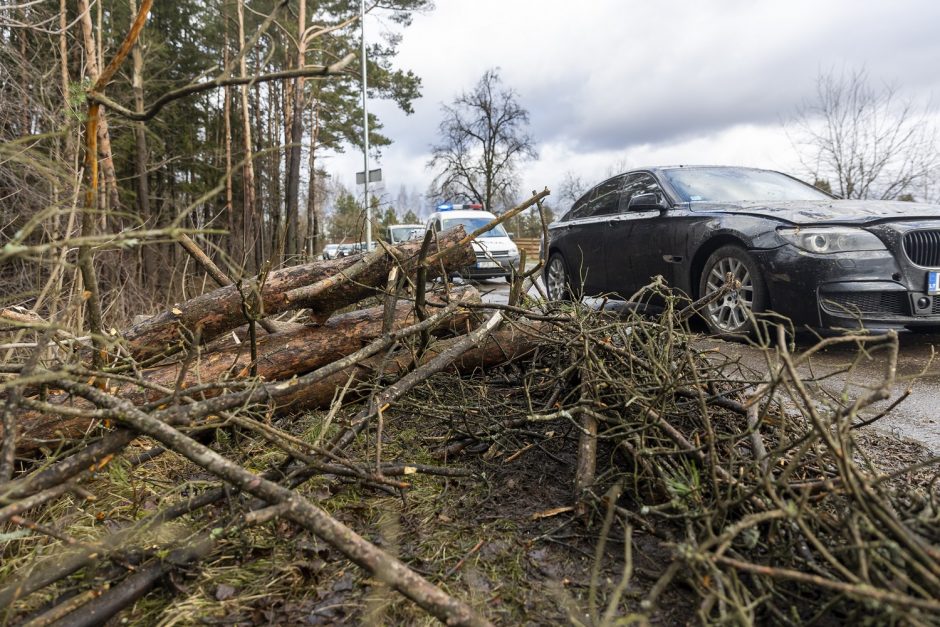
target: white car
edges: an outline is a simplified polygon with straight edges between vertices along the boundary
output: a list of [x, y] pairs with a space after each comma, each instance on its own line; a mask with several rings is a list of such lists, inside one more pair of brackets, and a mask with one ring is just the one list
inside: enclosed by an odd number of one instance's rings
[[397, 225], [389, 225], [387, 228], [387, 239], [390, 244], [398, 244], [411, 239], [415, 239], [422, 236], [425, 230], [425, 225], [419, 224], [401, 224]]
[[325, 246], [322, 252], [322, 259], [327, 260], [332, 259], [336, 257], [340, 245], [331, 243]]
[[[512, 272], [517, 268], [519, 260], [518, 248], [501, 224], [480, 235], [472, 242], [476, 255], [476, 264], [460, 270], [461, 275], [468, 278], [479, 279], [502, 277], [511, 280]], [[429, 217], [426, 228], [436, 231], [446, 230], [459, 224], [463, 225], [468, 235], [497, 218], [494, 214], [484, 210], [480, 204], [464, 205], [444, 204], [437, 207], [437, 211]]]

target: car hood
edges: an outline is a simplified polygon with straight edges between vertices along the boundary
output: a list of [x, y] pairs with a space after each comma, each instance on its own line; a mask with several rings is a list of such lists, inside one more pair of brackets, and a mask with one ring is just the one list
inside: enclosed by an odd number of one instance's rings
[[865, 224], [889, 221], [931, 219], [940, 220], [940, 206], [919, 203], [895, 201], [851, 200], [833, 199], [818, 201], [751, 202], [729, 203], [709, 203], [699, 202], [691, 203], [691, 211], [696, 212], [715, 212], [757, 216], [800, 225], [807, 225], [823, 223], [848, 224]]

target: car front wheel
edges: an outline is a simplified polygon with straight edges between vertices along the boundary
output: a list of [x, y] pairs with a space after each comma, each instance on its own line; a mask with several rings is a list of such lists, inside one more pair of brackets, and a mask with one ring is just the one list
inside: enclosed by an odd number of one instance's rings
[[729, 274], [735, 281], [736, 287], [707, 305], [702, 313], [706, 323], [713, 334], [724, 336], [741, 336], [749, 334], [753, 331], [752, 313], [764, 311], [768, 302], [767, 293], [762, 273], [758, 265], [746, 251], [738, 246], [728, 245], [717, 249], [707, 260], [701, 277], [699, 293], [703, 297], [714, 294], [722, 288]]
[[544, 277], [547, 294], [550, 300], [555, 301], [571, 300], [571, 293], [565, 261], [559, 254], [553, 254], [550, 258], [546, 266], [544, 273]]

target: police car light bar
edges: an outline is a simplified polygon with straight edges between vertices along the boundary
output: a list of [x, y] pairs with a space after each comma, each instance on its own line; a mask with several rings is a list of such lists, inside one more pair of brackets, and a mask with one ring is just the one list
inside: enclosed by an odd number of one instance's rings
[[452, 204], [446, 203], [437, 206], [436, 209], [439, 211], [462, 210], [466, 209], [471, 210], [483, 210], [483, 205], [479, 203], [467, 204]]

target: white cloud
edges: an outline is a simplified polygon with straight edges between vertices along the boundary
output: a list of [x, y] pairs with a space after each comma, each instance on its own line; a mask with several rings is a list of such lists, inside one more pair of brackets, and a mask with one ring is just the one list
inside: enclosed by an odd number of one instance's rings
[[[424, 167], [439, 123], [440, 105], [472, 86], [486, 69], [499, 65], [505, 83], [519, 93], [519, 101], [532, 112], [532, 133], [539, 142], [541, 159], [522, 167], [523, 191], [556, 186], [567, 170], [589, 181], [599, 180], [616, 164], [721, 163], [780, 168], [799, 174], [798, 162], [780, 122], [813, 93], [815, 76], [821, 69], [867, 67], [873, 80], [896, 83], [904, 94], [926, 101], [940, 90], [940, 77], [935, 68], [940, 51], [936, 28], [940, 21], [940, 3], [927, 0], [899, 0], [891, 3], [874, 0], [795, 0], [785, 3], [774, 0], [663, 0], [653, 3], [630, 0], [590, 0], [577, 5], [559, 0], [439, 0], [436, 10], [416, 17], [404, 34], [398, 65], [414, 70], [424, 80], [423, 97], [416, 102], [414, 116], [406, 116], [388, 103], [370, 103], [395, 143], [384, 151], [382, 162], [387, 188], [394, 191], [402, 184], [424, 190], [433, 176]], [[333, 158], [332, 167], [349, 180], [362, 168], [362, 156], [352, 153]], [[367, 28], [381, 27], [373, 17]]]

